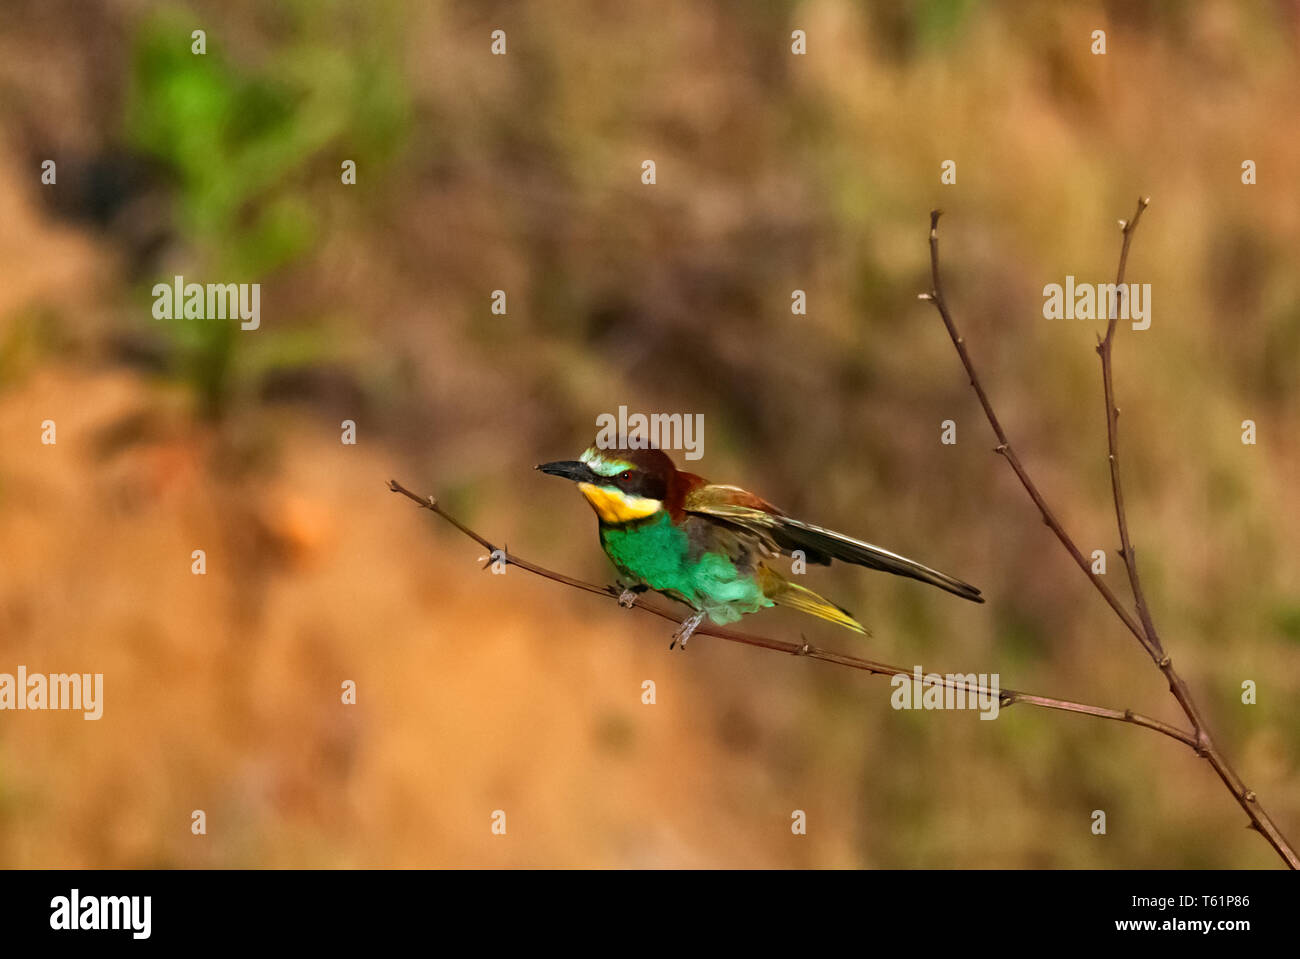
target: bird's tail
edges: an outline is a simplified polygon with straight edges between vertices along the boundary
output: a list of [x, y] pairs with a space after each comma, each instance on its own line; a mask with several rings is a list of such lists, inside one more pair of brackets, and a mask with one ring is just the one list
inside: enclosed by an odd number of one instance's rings
[[870, 632], [847, 611], [811, 590], [790, 582], [766, 567], [760, 567], [760, 585], [765, 595], [778, 605], [789, 607], [840, 625], [870, 637]]

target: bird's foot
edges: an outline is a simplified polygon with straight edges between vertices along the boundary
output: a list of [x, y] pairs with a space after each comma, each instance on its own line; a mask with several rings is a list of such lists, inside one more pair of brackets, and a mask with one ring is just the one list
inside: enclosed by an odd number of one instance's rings
[[631, 588], [624, 588], [618, 597], [618, 604], [622, 607], [629, 609], [633, 608], [636, 602], [637, 596], [637, 591]]
[[670, 644], [670, 650], [678, 644], [684, 652], [687, 643], [702, 621], [705, 614], [704, 611], [699, 611], [681, 623], [677, 630], [673, 635], [673, 640]]

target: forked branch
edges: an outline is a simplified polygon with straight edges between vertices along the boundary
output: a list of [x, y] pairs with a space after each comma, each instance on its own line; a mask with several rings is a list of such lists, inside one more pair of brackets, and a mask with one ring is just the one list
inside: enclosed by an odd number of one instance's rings
[[[1119, 315], [1112, 305], [1106, 334], [1097, 347], [1101, 359], [1108, 439], [1108, 459], [1122, 554], [1138, 615], [1134, 618], [1104, 581], [1092, 569], [1075, 543], [1062, 527], [1017, 456], [981, 384], [963, 339], [956, 327], [944, 297], [940, 278], [937, 227], [941, 212], [932, 211], [930, 234], [932, 290], [920, 297], [934, 303], [954, 345], [971, 384], [999, 443], [995, 450], [1006, 459], [1050, 529], [1127, 628], [1134, 635], [1168, 679], [1170, 690], [1192, 725], [1194, 738], [1186, 744], [1207, 760], [1250, 819], [1251, 827], [1260, 832], [1289, 867], [1300, 870], [1300, 857], [1262, 807], [1255, 793], [1249, 789], [1223, 757], [1212, 737], [1186, 683], [1175, 670], [1156, 631], [1141, 584], [1129, 531], [1120, 476], [1118, 452], [1118, 414], [1113, 383], [1112, 351]], [[1131, 220], [1121, 221], [1122, 241], [1116, 284], [1123, 297], [1125, 272], [1132, 236], [1150, 200], [1142, 197]]]

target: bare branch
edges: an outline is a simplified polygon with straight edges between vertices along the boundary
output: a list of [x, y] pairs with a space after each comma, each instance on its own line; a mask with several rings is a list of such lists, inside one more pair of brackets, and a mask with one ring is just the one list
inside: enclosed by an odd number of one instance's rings
[[1141, 198], [1133, 217], [1127, 221], [1121, 220], [1122, 241], [1116, 283], [1118, 299], [1110, 310], [1106, 335], [1096, 348], [1101, 358], [1108, 439], [1108, 460], [1121, 544], [1120, 554], [1125, 563], [1142, 629], [1138, 637], [1156, 664], [1165, 658], [1163, 649], [1157, 636], [1140, 586], [1133, 547], [1130, 539], [1119, 472], [1117, 423], [1119, 411], [1115, 403], [1112, 373], [1112, 346], [1120, 312], [1117, 308], [1119, 300], [1127, 301], [1124, 289], [1124, 280], [1129, 250], [1133, 234], [1149, 202], [1149, 198]]
[[[1078, 547], [1060, 525], [1016, 455], [980, 383], [962, 337], [957, 329], [943, 297], [939, 269], [937, 226], [941, 212], [932, 211], [930, 237], [932, 289], [926, 298], [935, 304], [999, 443], [996, 451], [1005, 457], [1054, 534], [1128, 629], [1136, 637], [1168, 679], [1170, 690], [1194, 728], [1195, 740], [1189, 744], [1199, 756], [1207, 760], [1250, 819], [1252, 828], [1260, 832], [1289, 867], [1300, 870], [1300, 857], [1259, 803], [1256, 794], [1244, 784], [1217, 748], [1185, 682], [1174, 669], [1153, 624], [1137, 571], [1135, 552], [1130, 541], [1119, 471], [1117, 436], [1118, 409], [1114, 401], [1111, 354], [1118, 313], [1109, 317], [1107, 332], [1097, 348], [1101, 356], [1108, 431], [1108, 456], [1123, 556], [1138, 613], [1137, 619], [1124, 607], [1107, 584], [1094, 574]], [[1117, 275], [1117, 287], [1123, 283], [1131, 239], [1149, 200], [1142, 198], [1132, 219], [1120, 222], [1123, 238]]]
[[[753, 635], [703, 623], [695, 632], [694, 637], [710, 636], [723, 640], [809, 658], [866, 672], [874, 675], [914, 677], [913, 670], [876, 661], [855, 657], [816, 647], [804, 641], [794, 642]], [[1037, 707], [1081, 714], [1144, 727], [1195, 748], [1195, 739], [1188, 732], [1156, 719], [1126, 710], [1117, 710], [1004, 688], [998, 690], [1001, 709], [1018, 703]], [[401, 494], [450, 523], [455, 528], [506, 563], [557, 583], [617, 601], [620, 590], [611, 586], [602, 587], [547, 569], [497, 547], [441, 508], [433, 498], [420, 497], [393, 479], [387, 484], [390, 490]], [[681, 620], [680, 613], [638, 599], [634, 607], [675, 623]], [[938, 674], [940, 686], [970, 693], [991, 695], [993, 690], [981, 686], [971, 686]]]

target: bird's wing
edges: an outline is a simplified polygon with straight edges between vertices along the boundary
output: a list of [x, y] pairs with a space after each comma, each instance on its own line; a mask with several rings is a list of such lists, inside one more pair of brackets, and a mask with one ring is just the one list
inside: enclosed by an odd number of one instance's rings
[[[768, 554], [777, 555], [790, 552], [790, 548], [782, 545], [773, 534], [773, 529], [767, 521], [785, 516], [779, 509], [756, 495], [736, 486], [704, 483], [691, 489], [683, 499], [682, 508], [685, 512], [708, 519], [757, 539]], [[813, 551], [806, 554], [807, 561], [828, 566], [832, 558]]]
[[682, 504], [686, 512], [705, 516], [746, 529], [772, 542], [786, 555], [797, 549], [803, 551], [808, 562], [828, 564], [834, 559], [918, 580], [940, 588], [974, 602], [984, 602], [979, 590], [955, 578], [872, 544], [792, 518], [753, 494], [734, 486], [706, 485], [690, 492]]

